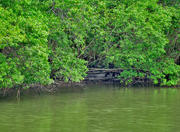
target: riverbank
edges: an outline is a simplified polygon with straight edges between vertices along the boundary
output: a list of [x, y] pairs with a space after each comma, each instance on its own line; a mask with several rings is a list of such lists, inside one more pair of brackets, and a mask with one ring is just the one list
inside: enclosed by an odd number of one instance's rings
[[84, 83], [83, 81], [78, 83], [70, 82], [66, 82], [57, 80], [55, 81], [54, 82], [54, 83], [47, 85], [35, 84], [28, 86], [21, 86], [17, 87], [9, 88], [0, 89], [0, 97], [15, 96], [17, 96], [17, 98], [21, 96], [21, 95], [33, 93], [34, 94], [38, 94], [40, 95], [42, 93], [46, 93], [53, 94], [66, 88], [80, 88], [85, 85], [85, 81]]
[[[45, 93], [50, 94], [54, 94], [58, 92], [71, 91], [83, 91], [83, 90], [86, 86], [93, 85], [109, 85], [121, 87], [136, 87], [134, 88], [141, 87], [158, 87], [160, 88], [161, 86], [151, 84], [147, 83], [148, 84], [143, 83], [135, 85], [132, 84], [127, 86], [126, 84], [126, 86], [120, 83], [120, 81], [113, 81], [95, 80], [88, 80], [86, 79], [78, 83], [72, 82], [66, 82], [57, 80], [53, 83], [49, 85], [42, 85], [38, 84], [30, 85], [28, 88], [24, 87], [18, 87], [2, 89], [0, 91], [0, 98], [11, 96], [13, 96], [19, 98], [23, 95], [35, 94], [39, 95]], [[180, 87], [180, 85], [177, 85], [172, 87], [170, 88], [176, 88]], [[169, 86], [164, 86], [167, 87]]]
[[[78, 82], [71, 82], [73, 81], [66, 82], [59, 80], [53, 80], [55, 81], [51, 84], [47, 85], [35, 84], [33, 84], [29, 86], [24, 85], [13, 87], [15, 88], [9, 88], [1, 89], [0, 91], [0, 95], [1, 97], [12, 96], [17, 96], [17, 98], [21, 96], [23, 94], [28, 94], [32, 93], [35, 94], [48, 93], [53, 94], [59, 91], [62, 91], [67, 88], [71, 90], [75, 89], [78, 90], [82, 90], [84, 86], [91, 84], [95, 84], [99, 85], [100, 84], [105, 85], [109, 84], [112, 85], [116, 85], [122, 87], [132, 87], [136, 86], [141, 87], [160, 87], [160, 85], [159, 84], [155, 85], [153, 84], [152, 80], [151, 80], [147, 78], [134, 78], [131, 83], [127, 84], [118, 78], [118, 77], [123, 71], [123, 69], [106, 69], [94, 68], [90, 68], [87, 73], [87, 76], [85, 77], [83, 81], [76, 83]], [[172, 87], [180, 87], [180, 82], [178, 85]]]

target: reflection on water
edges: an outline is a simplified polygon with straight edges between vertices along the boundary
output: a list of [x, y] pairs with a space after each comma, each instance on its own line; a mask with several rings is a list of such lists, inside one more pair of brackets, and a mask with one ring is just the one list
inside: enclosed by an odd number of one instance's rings
[[84, 90], [80, 91], [68, 92], [59, 93], [54, 95], [28, 96], [22, 98], [20, 102], [11, 99], [7, 100], [0, 100], [0, 131], [3, 132], [73, 132], [180, 132], [180, 89], [176, 88], [121, 88], [110, 86], [94, 86], [87, 86]]

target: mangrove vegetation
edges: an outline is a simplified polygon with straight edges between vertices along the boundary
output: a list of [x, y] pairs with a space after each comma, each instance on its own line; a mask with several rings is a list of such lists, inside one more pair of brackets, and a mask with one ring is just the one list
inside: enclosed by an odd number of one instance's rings
[[108, 69], [119, 68], [123, 70], [117, 78], [122, 82], [128, 84], [136, 80], [145, 78], [150, 80], [155, 84], [170, 86], [177, 85], [180, 80], [180, 17], [180, 4], [179, 0], [0, 0], [0, 88], [7, 89], [5, 88], [21, 87], [26, 88], [33, 84], [47, 85], [53, 83], [56, 79], [64, 81], [79, 82], [85, 78], [89, 68], [99, 68]]

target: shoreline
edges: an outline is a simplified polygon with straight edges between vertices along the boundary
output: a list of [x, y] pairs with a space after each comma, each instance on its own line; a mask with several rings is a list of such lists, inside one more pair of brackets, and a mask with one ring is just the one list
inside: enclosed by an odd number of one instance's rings
[[[54, 94], [58, 92], [61, 92], [69, 90], [72, 91], [77, 91], [82, 90], [88, 85], [112, 85], [122, 87], [148, 87], [155, 87], [160, 88], [163, 86], [152, 85], [154, 84], [146, 84], [130, 85], [123, 85], [119, 82], [107, 81], [98, 80], [100, 81], [84, 81], [86, 80], [76, 83], [78, 82], [66, 82], [57, 80], [53, 83], [48, 85], [45, 85], [35, 84], [28, 87], [30, 88], [26, 89], [22, 88], [24, 87], [17, 88], [13, 88], [1, 89], [0, 92], [0, 98], [12, 96], [16, 96], [18, 99], [22, 95], [30, 94], [31, 93], [39, 95], [45, 93]], [[180, 87], [180, 85], [175, 85], [177, 86], [164, 86], [162, 87], [171, 88], [176, 88]]]

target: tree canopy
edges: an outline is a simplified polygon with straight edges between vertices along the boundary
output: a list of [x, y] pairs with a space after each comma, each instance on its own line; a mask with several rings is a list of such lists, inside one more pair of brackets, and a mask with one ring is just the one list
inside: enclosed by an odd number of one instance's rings
[[125, 70], [119, 76], [120, 80], [130, 83], [134, 78], [148, 78], [153, 80], [154, 84], [166, 85], [170, 86], [175, 85], [180, 81], [180, 41], [179, 37], [180, 27], [180, 4], [179, 0], [125, 0], [121, 1], [117, 0], [67, 0], [63, 1], [59, 0], [0, 0], [0, 88], [11, 88], [15, 86], [20, 86], [34, 84], [51, 84], [55, 78], [62, 80], [79, 82], [85, 77], [89, 67], [112, 68], [121, 68]]

